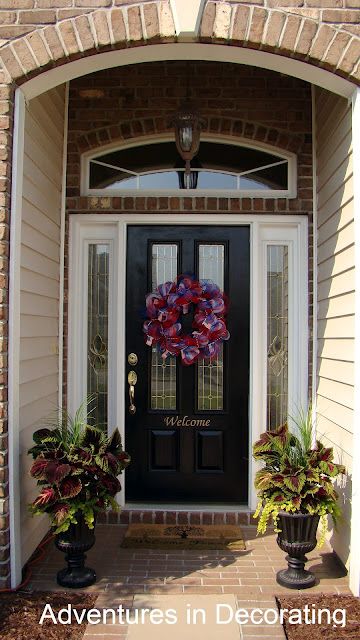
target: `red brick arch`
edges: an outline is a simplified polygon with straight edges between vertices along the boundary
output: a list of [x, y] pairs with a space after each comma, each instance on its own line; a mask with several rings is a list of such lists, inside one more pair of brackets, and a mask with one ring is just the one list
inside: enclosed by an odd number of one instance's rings
[[[10, 42], [0, 49], [0, 57], [9, 83], [14, 82], [20, 83], [50, 68], [84, 57], [106, 51], [148, 44], [174, 42], [176, 38], [174, 22], [169, 2], [161, 0], [116, 8], [100, 9], [72, 18], [63, 20], [54, 25], [39, 28]], [[200, 42], [229, 45], [269, 52], [307, 62], [331, 71], [356, 83], [360, 83], [359, 59], [360, 55], [360, 37], [338, 26], [323, 23], [319, 20], [290, 13], [286, 10], [260, 7], [245, 4], [209, 0], [205, 6], [198, 38]]]
[[[298, 135], [287, 131], [283, 131], [244, 120], [217, 117], [216, 119], [209, 117], [202, 132], [226, 137], [230, 136], [234, 141], [238, 139], [263, 143], [276, 147], [280, 150], [296, 152], [303, 141]], [[142, 138], [148, 139], [149, 135], [173, 134], [173, 129], [168, 127], [162, 118], [149, 117], [142, 119], [133, 119], [117, 125], [110, 125], [83, 135], [78, 138], [76, 142], [79, 153], [100, 149], [105, 145], [112, 144], [126, 145], [127, 142], [136, 140], [140, 142]]]

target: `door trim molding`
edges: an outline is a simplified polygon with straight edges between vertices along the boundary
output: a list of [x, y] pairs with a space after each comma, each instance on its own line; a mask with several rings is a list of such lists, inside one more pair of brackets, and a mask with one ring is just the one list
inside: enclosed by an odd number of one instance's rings
[[[86, 329], [87, 307], [87, 253], [86, 248], [90, 242], [107, 240], [111, 246], [110, 269], [110, 288], [112, 300], [109, 311], [109, 340], [113, 346], [109, 350], [109, 433], [118, 425], [125, 448], [125, 409], [124, 402], [125, 366], [116, 367], [116, 362], [125, 363], [125, 290], [126, 268], [126, 226], [135, 224], [154, 225], [250, 225], [250, 368], [249, 391], [249, 425], [253, 425], [249, 435], [249, 508], [254, 509], [256, 505], [256, 495], [253, 484], [257, 465], [253, 463], [251, 453], [253, 444], [265, 427], [266, 405], [266, 300], [265, 292], [266, 274], [266, 248], [268, 244], [285, 244], [289, 245], [292, 297], [289, 310], [289, 325], [293, 326], [289, 333], [289, 385], [290, 409], [293, 414], [297, 407], [306, 405], [308, 396], [308, 248], [307, 232], [308, 222], [306, 216], [230, 214], [182, 214], [177, 218], [172, 214], [134, 214], [70, 214], [69, 267], [68, 369], [68, 406], [72, 413], [86, 396], [87, 333]], [[123, 491], [119, 495], [121, 505], [125, 506], [125, 482], [122, 478]]]

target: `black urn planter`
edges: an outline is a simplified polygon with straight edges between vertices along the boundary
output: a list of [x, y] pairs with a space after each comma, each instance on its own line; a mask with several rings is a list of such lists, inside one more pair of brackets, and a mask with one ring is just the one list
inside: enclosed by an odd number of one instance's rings
[[89, 586], [95, 583], [96, 579], [96, 574], [94, 570], [85, 566], [86, 557], [85, 552], [92, 548], [95, 542], [95, 536], [94, 529], [89, 529], [84, 520], [82, 513], [76, 514], [77, 524], [72, 524], [67, 531], [56, 535], [55, 544], [58, 549], [66, 554], [65, 559], [67, 562], [68, 566], [58, 572], [57, 577], [58, 584], [67, 588], [81, 588]]
[[314, 575], [311, 572], [304, 569], [307, 559], [304, 555], [314, 549], [317, 543], [316, 534], [320, 516], [308, 514], [279, 512], [278, 528], [282, 530], [278, 533], [277, 543], [281, 549], [287, 553], [286, 559], [288, 563], [288, 568], [277, 572], [277, 582], [281, 585], [293, 589], [305, 589], [314, 586], [316, 580]]

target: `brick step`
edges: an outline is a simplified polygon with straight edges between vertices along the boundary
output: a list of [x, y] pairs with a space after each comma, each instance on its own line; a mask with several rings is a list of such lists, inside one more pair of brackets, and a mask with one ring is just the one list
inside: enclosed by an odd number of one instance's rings
[[212, 524], [255, 525], [256, 523], [252, 517], [253, 512], [249, 511], [232, 511], [227, 512], [190, 510], [146, 509], [124, 509], [119, 512], [110, 511], [105, 513], [100, 513], [97, 520], [98, 524], [108, 524], [112, 525], [135, 523], [139, 523], [176, 524], [202, 524], [207, 525]]

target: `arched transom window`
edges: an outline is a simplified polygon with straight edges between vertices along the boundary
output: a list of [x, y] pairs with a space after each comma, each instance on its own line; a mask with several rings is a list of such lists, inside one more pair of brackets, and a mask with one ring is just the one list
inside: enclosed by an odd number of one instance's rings
[[294, 154], [281, 152], [270, 147], [250, 146], [244, 143], [238, 144], [221, 141], [202, 140], [198, 154], [192, 161], [190, 175], [186, 174], [184, 161], [178, 155], [174, 141], [164, 140], [102, 150], [83, 157], [83, 168], [82, 191], [84, 195], [119, 195], [142, 192], [171, 195], [177, 192], [186, 190], [189, 194], [210, 193], [255, 197], [296, 197], [296, 158]]

